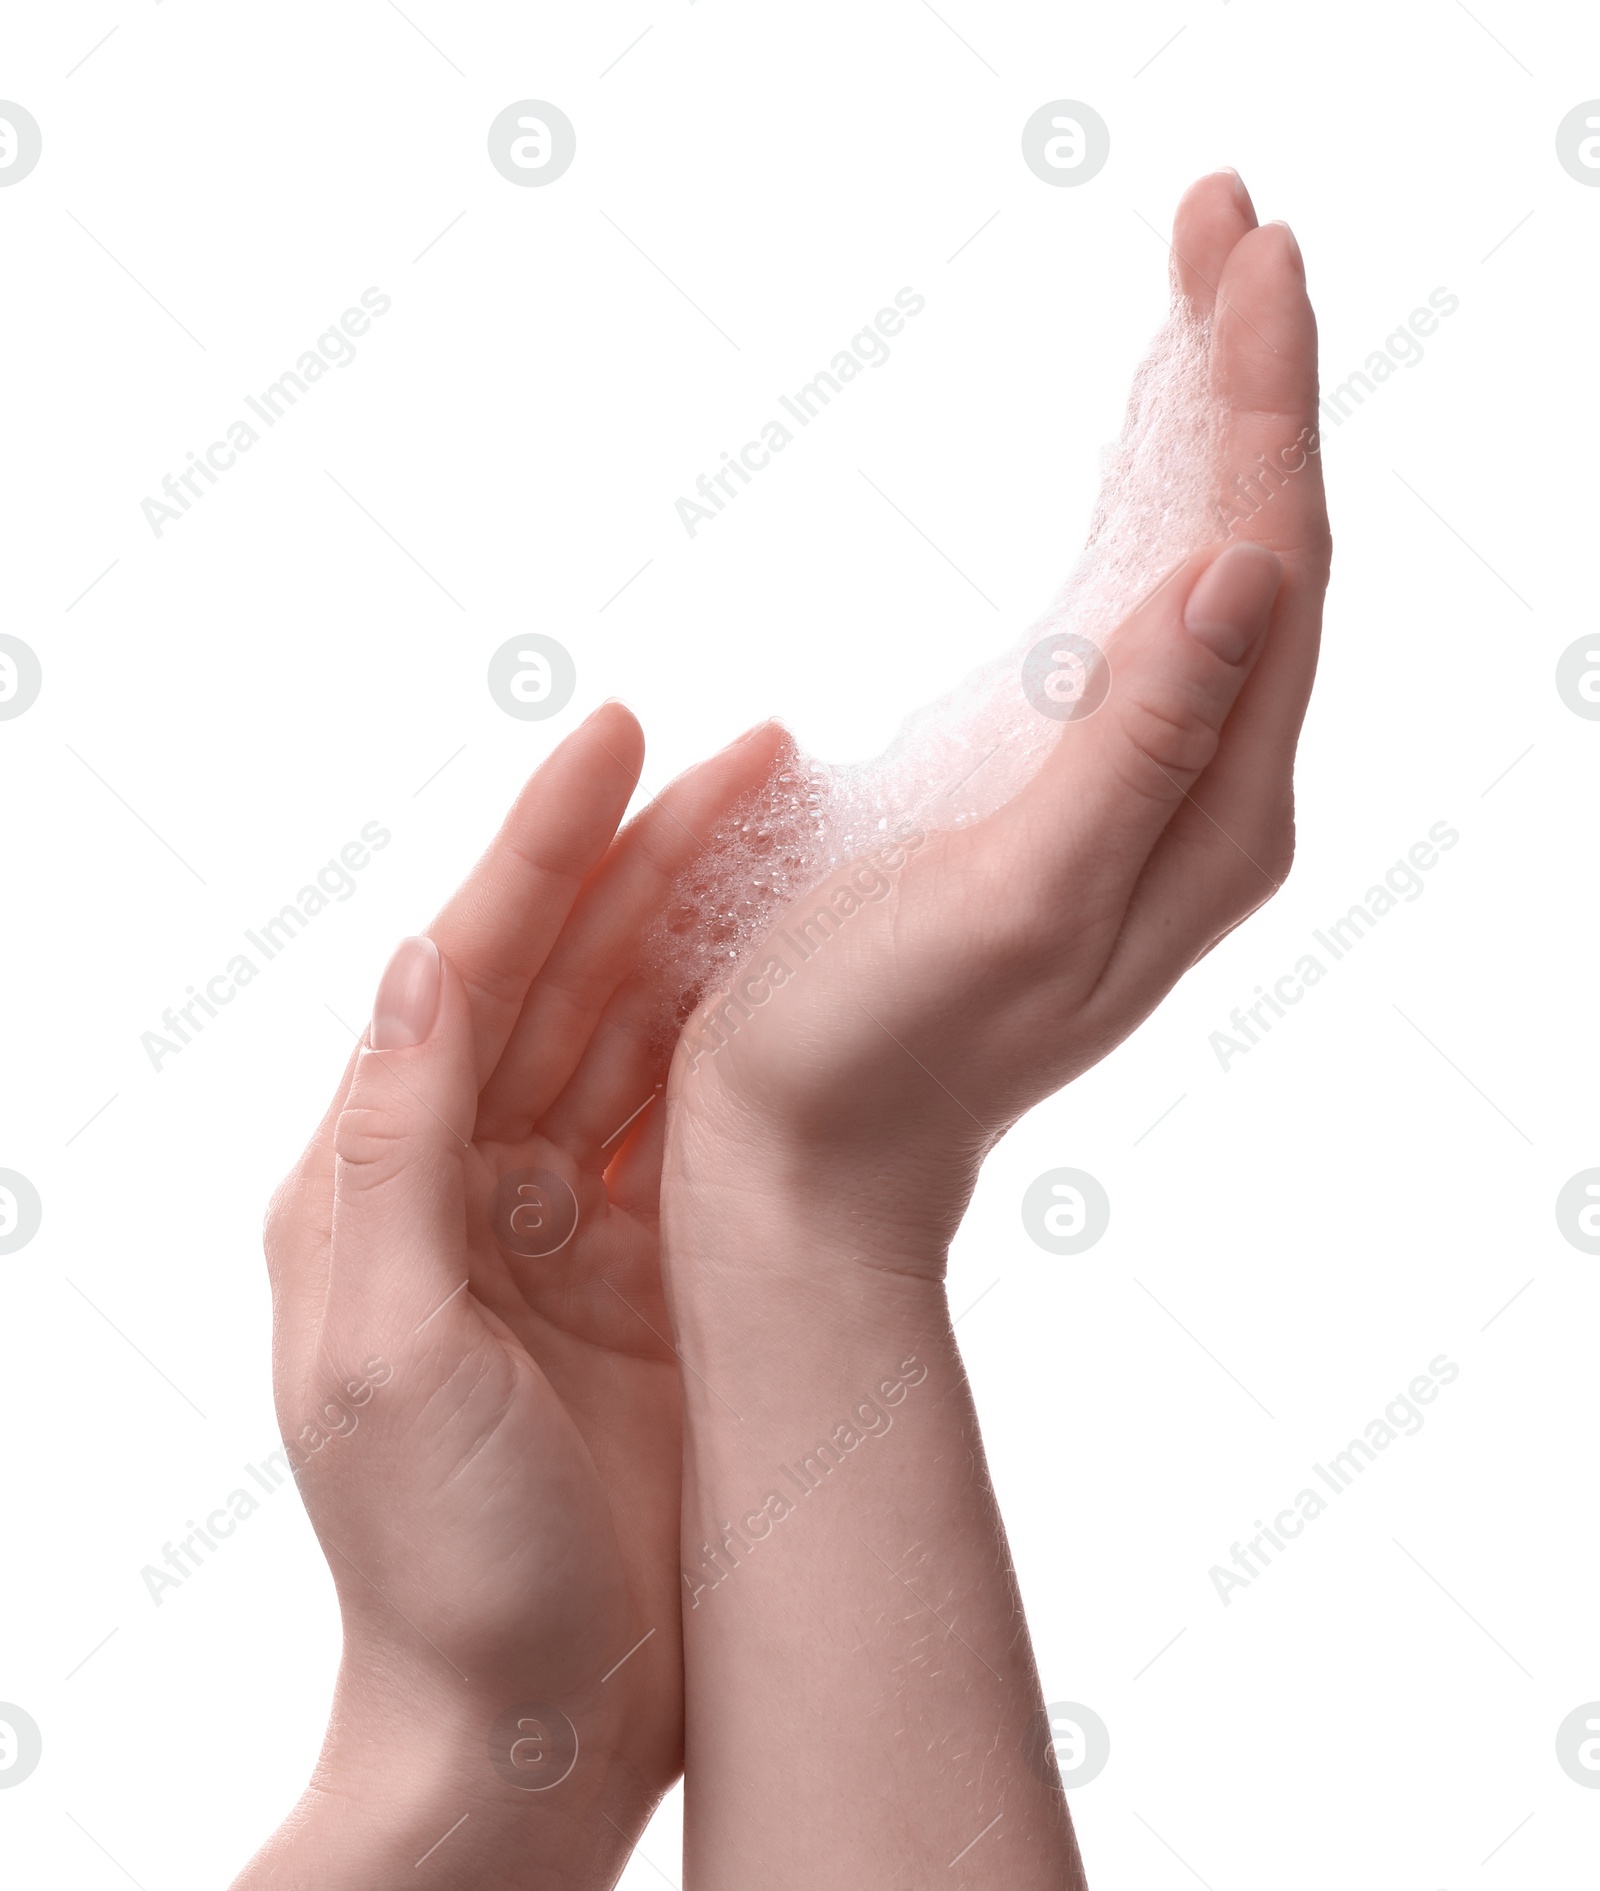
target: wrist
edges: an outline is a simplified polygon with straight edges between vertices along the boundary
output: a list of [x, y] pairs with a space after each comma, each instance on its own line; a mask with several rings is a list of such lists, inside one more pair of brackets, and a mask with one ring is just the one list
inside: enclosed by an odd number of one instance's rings
[[671, 1097], [661, 1187], [663, 1250], [674, 1279], [686, 1287], [704, 1273], [718, 1274], [724, 1286], [772, 1290], [785, 1281], [810, 1282], [834, 1269], [942, 1280], [951, 1242], [969, 1198], [983, 1152], [973, 1147], [901, 1149], [891, 1138], [844, 1147], [818, 1140], [767, 1114], [747, 1110], [726, 1091], [707, 1086], [694, 1094]]
[[958, 1371], [943, 1279], [945, 1251], [941, 1242], [866, 1226], [860, 1215], [842, 1215], [836, 1197], [819, 1203], [816, 1185], [780, 1183], [767, 1169], [738, 1172], [725, 1187], [702, 1173], [691, 1190], [663, 1192], [662, 1258], [675, 1341], [684, 1364], [686, 1525], [695, 1509], [695, 1487], [701, 1475], [789, 1450], [801, 1454], [823, 1432], [873, 1435], [889, 1426], [911, 1387], [928, 1381], [930, 1366], [943, 1392]]
[[346, 1648], [322, 1752], [310, 1784], [291, 1816], [237, 1882], [236, 1891], [262, 1887], [351, 1891], [400, 1874], [419, 1887], [471, 1884], [483, 1891], [581, 1891], [612, 1884], [650, 1812], [655, 1797], [619, 1759], [621, 1734], [587, 1704], [534, 1699], [526, 1676], [486, 1687], [420, 1671], [391, 1649], [365, 1657]]

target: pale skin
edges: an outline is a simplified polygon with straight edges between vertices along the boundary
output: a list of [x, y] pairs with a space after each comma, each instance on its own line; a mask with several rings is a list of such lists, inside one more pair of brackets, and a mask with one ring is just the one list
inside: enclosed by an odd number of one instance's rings
[[[770, 768], [777, 738], [764, 729], [678, 781], [614, 842], [643, 758], [639, 726], [624, 708], [607, 704], [557, 750], [525, 790], [483, 859], [422, 940], [404, 942], [383, 978], [369, 1029], [316, 1136], [273, 1202], [265, 1242], [274, 1291], [276, 1392], [280, 1422], [338, 1591], [346, 1641], [324, 1753], [302, 1802], [237, 1881], [239, 1886], [367, 1887], [401, 1871], [416, 1886], [609, 1885], [681, 1763], [681, 1659], [678, 1623], [679, 1390], [661, 1297], [656, 1229], [661, 1110], [645, 1108], [663, 1072], [635, 1062], [632, 1020], [643, 998], [629, 976], [639, 933], [705, 830]], [[559, 1251], [531, 1259], [508, 1253], [489, 1232], [489, 1204], [499, 1178], [532, 1168], [554, 1172], [577, 1197], [577, 1229]], [[556, 1786], [535, 1791], [565, 1756], [544, 1750], [546, 1723], [510, 1730], [525, 1735], [511, 1784], [490, 1762], [490, 1727], [524, 1703], [553, 1704], [581, 1731], [577, 1764]]]
[[[893, 886], [707, 1056], [702, 1019], [690, 1022], [671, 1069], [666, 1110], [648, 1103], [665, 1077], [635, 945], [700, 836], [775, 764], [785, 738], [764, 728], [682, 780], [618, 836], [643, 752], [637, 725], [619, 705], [599, 710], [534, 777], [492, 848], [420, 945], [408, 942], [384, 978], [370, 1032], [270, 1221], [279, 1413], [290, 1440], [376, 1356], [393, 1371], [357, 1408], [358, 1424], [304, 1454], [299, 1481], [338, 1585], [347, 1643], [324, 1757], [303, 1802], [238, 1886], [363, 1886], [400, 1871], [419, 1886], [609, 1885], [679, 1763], [686, 1767], [686, 1887], [1082, 1886], [1084, 1874], [1042, 1730], [1042, 1697], [942, 1288], [945, 1256], [984, 1155], [1020, 1114], [1108, 1053], [1194, 963], [1282, 882], [1292, 851], [1292, 760], [1313, 674], [1330, 550], [1318, 459], [1312, 456], [1237, 533], [1164, 574], [1112, 640], [1112, 691], [1093, 717], [1070, 723], [1029, 788], [977, 827], [927, 836], [897, 867]], [[1216, 489], [1316, 426], [1315, 332], [1296, 244], [1221, 173], [1188, 192], [1174, 228], [1176, 289], [1216, 312], [1212, 379], [1223, 421]], [[531, 1167], [555, 1172], [576, 1193], [578, 1232], [553, 1256], [508, 1255], [488, 1227], [495, 1183]], [[534, 1793], [489, 1763], [489, 1728], [509, 1707], [554, 1705], [580, 1730], [578, 1761], [556, 1787]], [[532, 1776], [565, 1760], [548, 1726], [521, 1753]]]
[[[717, 1002], [687, 1028], [673, 1071], [663, 1201], [669, 1305], [685, 1359], [685, 1463], [686, 1879], [701, 1891], [845, 1883], [871, 1891], [918, 1882], [1064, 1888], [1084, 1883], [1063, 1798], [1038, 1758], [1042, 1700], [945, 1299], [944, 1261], [985, 1154], [1018, 1116], [1108, 1053], [1206, 951], [1277, 889], [1292, 855], [1292, 757], [1314, 670], [1330, 550], [1318, 458], [1305, 461], [1248, 524], [1253, 543], [1211, 546], [1164, 577], [1111, 641], [1111, 694], [1093, 717], [1069, 724], [1033, 782], [977, 827], [931, 834], [895, 871], [893, 896], [868, 905], [728, 1033]], [[1316, 427], [1315, 332], [1297, 246], [1285, 227], [1259, 228], [1227, 176], [1197, 185], [1180, 212], [1175, 248], [1179, 292], [1216, 309], [1213, 376], [1223, 422], [1216, 490]], [[928, 1377], [900, 1397], [892, 1431], [845, 1448], [808, 1496], [778, 1477], [911, 1357]], [[763, 1539], [744, 1521], [773, 1489], [796, 1505]], [[752, 1543], [716, 1568], [700, 1552], [731, 1520]]]

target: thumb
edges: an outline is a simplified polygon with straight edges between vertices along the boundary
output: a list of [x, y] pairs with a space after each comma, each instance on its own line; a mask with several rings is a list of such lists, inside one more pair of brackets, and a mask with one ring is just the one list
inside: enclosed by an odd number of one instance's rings
[[470, 1006], [464, 987], [431, 938], [415, 937], [402, 941], [381, 978], [368, 1030], [334, 1132], [335, 1175], [327, 1327], [337, 1344], [400, 1343], [466, 1279], [464, 1159], [475, 1127], [476, 1085]]
[[1172, 816], [1220, 747], [1223, 726], [1264, 646], [1283, 571], [1279, 557], [1260, 544], [1237, 542], [1187, 559], [1119, 625], [1110, 641], [1109, 682], [1089, 691], [1085, 700], [1101, 699], [1099, 708], [1082, 719], [1066, 720], [1056, 746], [1018, 805], [1025, 818], [1040, 819], [1040, 796], [1049, 811], [1049, 831], [1061, 837], [1055, 853], [1062, 879], [1081, 890], [1086, 870], [1099, 882], [1130, 887]]

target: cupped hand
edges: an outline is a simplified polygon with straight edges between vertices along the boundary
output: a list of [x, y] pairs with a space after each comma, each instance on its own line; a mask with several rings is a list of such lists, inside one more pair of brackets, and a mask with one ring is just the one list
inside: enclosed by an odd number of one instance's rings
[[[761, 1176], [761, 1186], [837, 1207], [841, 1225], [907, 1256], [935, 1253], [957, 1225], [983, 1153], [1023, 1111], [1092, 1065], [1136, 1026], [1189, 967], [1282, 884], [1293, 852], [1292, 761], [1315, 667], [1331, 550], [1317, 442], [1316, 334], [1299, 250], [1286, 225], [1257, 226], [1248, 198], [1228, 172], [1195, 185], [1179, 209], [1173, 242], [1175, 290], [1213, 317], [1210, 369], [1219, 423], [1211, 479], [1218, 504], [1218, 542], [1163, 575], [1109, 641], [1110, 691], [1094, 714], [1068, 722], [1031, 783], [992, 817], [964, 829], [911, 835], [868, 863], [841, 871], [788, 912], [733, 986], [711, 996], [685, 1030], [672, 1073], [668, 1196], [713, 1171]], [[1255, 507], [1225, 500], [1266, 462], [1281, 474], [1255, 484]], [[833, 921], [802, 930], [818, 910]]]
[[274, 1291], [276, 1397], [285, 1444], [337, 1587], [346, 1637], [335, 1723], [382, 1746], [420, 1701], [464, 1702], [486, 1788], [495, 1715], [532, 1701], [557, 1710], [502, 1743], [528, 1789], [567, 1765], [572, 1730], [594, 1800], [631, 1837], [680, 1767], [682, 1703], [678, 1586], [679, 1392], [657, 1267], [662, 1053], [652, 1041], [652, 998], [636, 967], [638, 940], [704, 833], [771, 766], [773, 737], [747, 739], [677, 781], [612, 844], [641, 766], [642, 736], [629, 712], [607, 704], [556, 750], [523, 792], [491, 847], [424, 937], [404, 942], [384, 974], [369, 1029], [315, 1138], [273, 1202], [266, 1241]]

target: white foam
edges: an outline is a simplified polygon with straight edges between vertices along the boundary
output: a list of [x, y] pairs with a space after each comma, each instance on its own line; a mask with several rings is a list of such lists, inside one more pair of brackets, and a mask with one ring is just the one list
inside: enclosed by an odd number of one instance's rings
[[1059, 736], [1063, 723], [1037, 711], [1022, 691], [1022, 662], [1041, 640], [1068, 631], [1106, 649], [1117, 624], [1169, 567], [1219, 537], [1214, 482], [1214, 412], [1209, 383], [1210, 324], [1177, 304], [1135, 375], [1123, 432], [1102, 484], [1084, 553], [1052, 604], [1011, 649], [975, 671], [948, 694], [910, 715], [882, 756], [842, 767], [797, 755], [755, 796], [731, 812], [696, 863], [683, 875], [647, 943], [648, 960], [661, 971], [681, 1019], [705, 991], [719, 989], [737, 972], [785, 908], [839, 868], [861, 858], [907, 820], [928, 831], [968, 825], [1003, 806], [1025, 785]]

